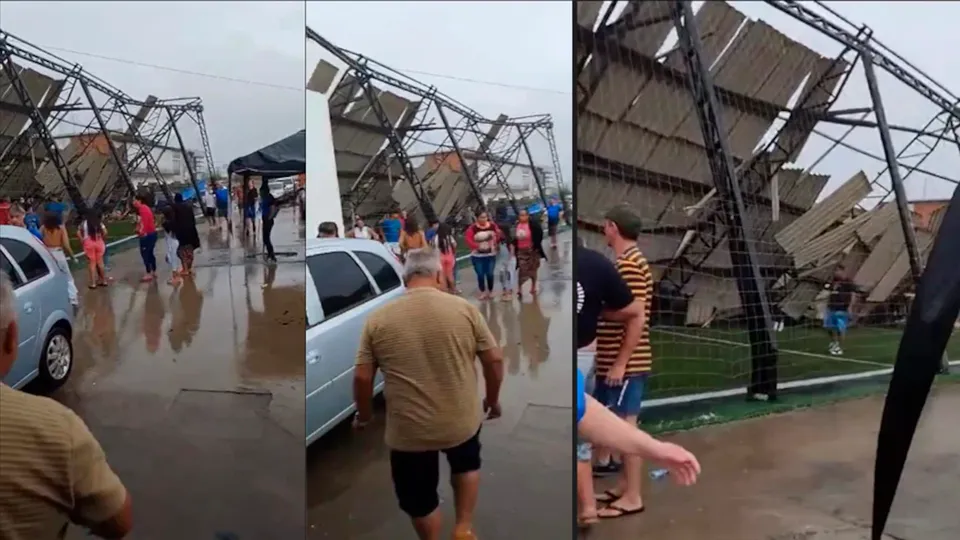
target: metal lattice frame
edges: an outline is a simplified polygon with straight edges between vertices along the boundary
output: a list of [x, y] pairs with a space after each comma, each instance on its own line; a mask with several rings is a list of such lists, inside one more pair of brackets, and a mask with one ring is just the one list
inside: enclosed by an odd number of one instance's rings
[[[429, 86], [419, 82], [361, 55], [339, 47], [307, 27], [306, 36], [346, 65], [348, 71], [330, 95], [340, 96], [348, 85], [358, 84], [378, 121], [376, 128], [344, 117], [333, 118], [334, 123], [371, 130], [387, 137], [387, 146], [369, 161], [349, 190], [341, 193], [345, 210], [359, 207], [377, 184], [385, 179], [392, 182], [391, 165], [398, 164], [402, 172], [402, 180], [410, 184], [425, 218], [429, 220], [436, 216], [431, 195], [425, 185], [436, 170], [419, 173], [412, 162], [411, 148], [428, 132], [438, 131], [444, 134], [444, 140], [436, 145], [437, 149], [448, 151], [456, 156], [461, 166], [462, 176], [469, 186], [471, 195], [467, 206], [484, 209], [483, 189], [493, 181], [516, 211], [517, 203], [502, 168], [507, 164], [516, 163], [521, 151], [526, 152], [526, 166], [531, 168], [539, 196], [546, 202], [546, 186], [528, 149], [524, 148], [527, 137], [534, 133], [548, 133], [546, 138], [555, 162], [554, 167], [559, 166], [552, 134], [552, 121], [545, 115], [521, 118], [487, 119], [476, 111]], [[416, 115], [408, 125], [398, 127], [384, 112], [374, 91], [374, 82], [381, 87], [398, 90], [411, 97], [418, 107]], [[438, 123], [431, 122], [428, 118], [430, 110], [435, 110]], [[345, 105], [331, 98], [331, 109]], [[466, 141], [467, 134], [476, 137], [476, 144]], [[489, 167], [481, 174], [478, 167], [481, 162]], [[485, 128], [497, 131], [492, 139]], [[451, 115], [459, 116], [458, 120], [451, 120]]]
[[[25, 155], [16, 155], [15, 149], [30, 149], [33, 175], [46, 166], [54, 168], [72, 204], [81, 212], [91, 205], [121, 201], [132, 197], [137, 189], [131, 178], [132, 172], [143, 163], [169, 199], [172, 195], [153, 158], [152, 151], [174, 135], [186, 162], [190, 181], [199, 192], [195, 171], [182, 140], [177, 124], [184, 116], [193, 119], [198, 125], [210, 176], [214, 176], [214, 164], [202, 115], [203, 106], [200, 98], [155, 99], [137, 100], [76, 65], [0, 29], [0, 63], [16, 97], [16, 102], [4, 101], [2, 109], [28, 117], [29, 121], [0, 151], [0, 191], [4, 191], [13, 174], [21, 170], [20, 163], [25, 159]], [[119, 181], [89, 197], [82, 195], [80, 183], [84, 179], [77, 171], [73, 162], [84, 154], [95, 138], [101, 135], [108, 141], [110, 161], [114, 164]], [[56, 79], [41, 104], [34, 102], [26, 88], [15, 62], [43, 69]], [[63, 123], [82, 128], [80, 134], [90, 136], [73, 158], [66, 159], [54, 140], [54, 130]], [[113, 142], [119, 130], [109, 127], [114, 116], [119, 118], [129, 140], [139, 147], [135, 156], [123, 155]], [[67, 116], [79, 112], [90, 112], [92, 118], [85, 124], [68, 121]], [[45, 189], [39, 184], [20, 194], [39, 195]], [[130, 107], [141, 108], [141, 118], [131, 113]], [[73, 96], [78, 88], [86, 102]], [[35, 154], [42, 149], [41, 159], [36, 159]], [[98, 101], [93, 92], [103, 95]], [[161, 123], [161, 118], [165, 121], [161, 127], [153, 126]]]

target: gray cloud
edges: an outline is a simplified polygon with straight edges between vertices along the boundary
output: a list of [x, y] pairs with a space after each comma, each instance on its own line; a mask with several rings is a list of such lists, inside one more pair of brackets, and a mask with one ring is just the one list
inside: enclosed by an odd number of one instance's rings
[[[303, 38], [304, 2], [2, 2], [0, 13], [3, 29], [77, 64], [139, 100], [150, 94], [163, 98], [201, 96], [214, 160], [220, 165], [304, 128], [303, 65]], [[209, 75], [193, 75], [66, 52], [62, 48]], [[180, 123], [188, 147], [199, 148], [199, 132], [188, 120]], [[260, 86], [227, 79], [238, 79], [268, 83]], [[88, 112], [83, 123], [92, 118]]]

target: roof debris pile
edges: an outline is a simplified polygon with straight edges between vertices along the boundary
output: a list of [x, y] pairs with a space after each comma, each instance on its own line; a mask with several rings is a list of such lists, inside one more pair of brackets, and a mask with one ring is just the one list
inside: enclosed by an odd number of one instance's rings
[[[756, 249], [756, 263], [772, 303], [791, 318], [814, 314], [817, 299], [839, 264], [852, 273], [874, 307], [892, 299], [913, 284], [900, 218], [886, 170], [870, 178], [854, 153], [842, 175], [849, 178], [835, 189], [824, 191], [832, 176], [813, 171], [830, 152], [852, 152], [841, 136], [808, 170], [795, 165], [813, 135], [821, 136], [824, 123], [877, 129], [878, 123], [865, 120], [872, 109], [837, 110], [833, 107], [861, 58], [861, 48], [848, 47], [834, 57], [825, 57], [763, 21], [751, 19], [724, 1], [704, 2], [692, 21], [700, 38], [699, 54], [716, 90], [718, 123], [710, 124], [694, 96], [687, 68], [674, 26], [673, 2], [632, 2], [577, 2], [577, 90], [578, 112], [577, 155], [577, 218], [587, 244], [605, 250], [600, 234], [604, 213], [615, 204], [628, 202], [640, 213], [645, 225], [638, 243], [655, 269], [655, 278], [687, 299], [686, 325], [703, 325], [743, 313], [729, 243], [730, 207], [717, 192], [710, 160], [713, 146], [704, 143], [704, 128], [717, 127], [736, 176], [745, 209], [745, 234]], [[923, 131], [890, 125], [896, 129], [928, 137], [949, 134], [952, 111], [944, 110]], [[926, 254], [938, 229], [935, 217], [913, 223], [919, 253]], [[767, 2], [797, 19], [808, 15], [791, 2]], [[924, 149], [909, 144], [900, 155]], [[862, 113], [858, 121], [846, 116]]]

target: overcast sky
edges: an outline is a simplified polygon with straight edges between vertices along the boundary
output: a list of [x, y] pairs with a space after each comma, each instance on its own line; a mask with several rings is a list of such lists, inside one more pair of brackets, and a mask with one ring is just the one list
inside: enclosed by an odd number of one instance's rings
[[[85, 69], [139, 100], [150, 94], [163, 98], [197, 96], [203, 99], [205, 120], [215, 163], [221, 165], [304, 128], [303, 68], [304, 56], [303, 22], [305, 10], [304, 2], [0, 2], [1, 29], [47, 49], [71, 62], [81, 63]], [[189, 119], [179, 123], [188, 148], [200, 148], [199, 131]], [[193, 75], [68, 52], [63, 49], [206, 74]], [[264, 84], [252, 84], [227, 79], [240, 79]]]
[[[569, 182], [572, 167], [572, 80], [571, 51], [572, 5], [567, 2], [435, 2], [310, 2], [307, 6], [307, 24], [318, 33], [338, 46], [363, 54], [438, 89], [489, 118], [494, 118], [500, 113], [517, 116], [546, 113], [553, 117], [555, 137], [564, 177]], [[538, 165], [552, 167], [550, 155], [542, 137], [533, 137], [530, 144]], [[330, 59], [318, 45], [310, 43], [307, 48], [308, 72], [321, 58]]]

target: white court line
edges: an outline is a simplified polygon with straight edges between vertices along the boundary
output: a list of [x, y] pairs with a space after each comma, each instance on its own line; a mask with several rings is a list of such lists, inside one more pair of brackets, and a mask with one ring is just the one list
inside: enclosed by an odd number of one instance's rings
[[[777, 386], [778, 390], [804, 388], [866, 379], [893, 374], [893, 368], [889, 367], [885, 369], [874, 370], [857, 373], [829, 376], [779, 383]], [[683, 395], [673, 397], [645, 400], [641, 408], [646, 409], [672, 405], [685, 404], [701, 401], [747, 395], [747, 387], [741, 387], [732, 389]], [[952, 367], [960, 367], [960, 361], [952, 361], [948, 363]]]
[[[883, 367], [888, 367], [891, 365], [877, 362], [861, 360], [840, 356], [829, 356], [827, 355], [787, 349], [780, 349], [780, 352], [788, 353], [796, 355], [839, 361], [844, 362]], [[751, 345], [745, 343], [713, 338], [661, 329], [657, 327], [650, 329], [657, 332], [709, 342], [741, 347], [748, 347]]]

